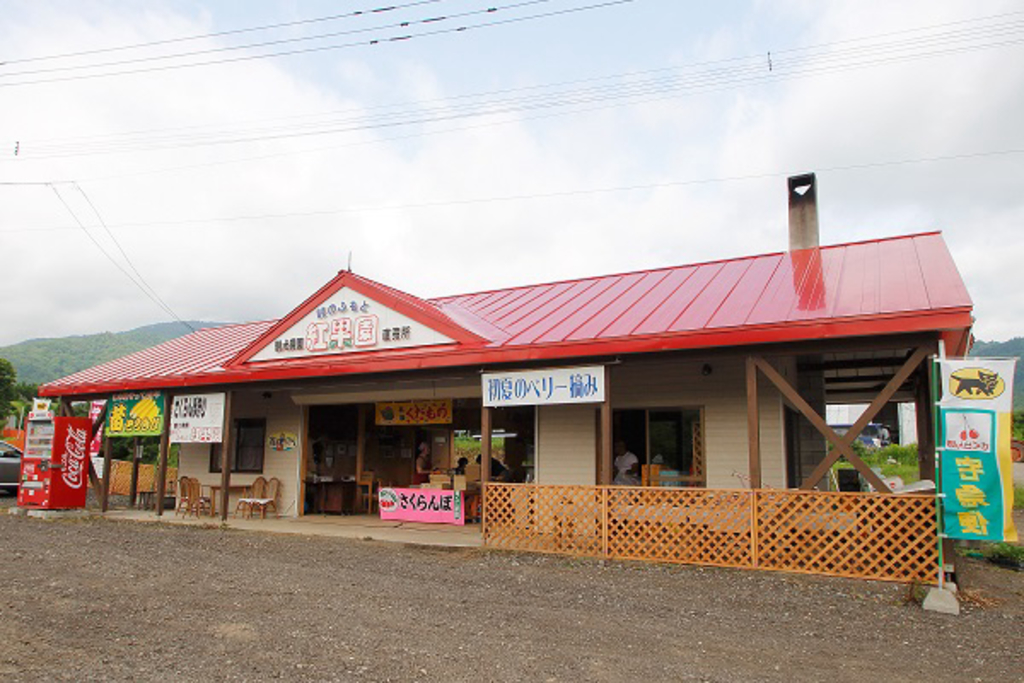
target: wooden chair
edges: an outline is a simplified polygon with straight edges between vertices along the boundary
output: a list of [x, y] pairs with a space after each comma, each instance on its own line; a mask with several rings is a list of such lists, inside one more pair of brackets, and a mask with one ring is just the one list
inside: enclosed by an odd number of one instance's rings
[[210, 497], [202, 495], [202, 486], [199, 480], [195, 478], [189, 478], [189, 496], [191, 500], [190, 511], [198, 517], [203, 513], [204, 509], [207, 513], [212, 515], [212, 501]]
[[380, 483], [374, 480], [374, 471], [365, 471], [359, 474], [357, 482], [357, 487], [361, 501], [364, 505], [366, 514], [372, 514], [374, 505], [378, 502], [376, 493]]
[[190, 487], [190, 478], [186, 476], [182, 476], [179, 481], [177, 501], [175, 516], [180, 512], [187, 516], [191, 508]]
[[273, 476], [266, 484], [264, 495], [261, 497], [254, 496], [250, 499], [249, 508], [249, 514], [251, 518], [253, 510], [259, 508], [261, 519], [265, 519], [268, 507], [272, 507], [276, 516], [278, 513], [278, 500], [280, 495], [281, 483], [279, 479]]
[[247, 511], [250, 518], [253, 501], [265, 498], [266, 493], [267, 481], [263, 476], [258, 476], [244, 494], [237, 502], [236, 507], [235, 514], [236, 518], [241, 509], [244, 517]]

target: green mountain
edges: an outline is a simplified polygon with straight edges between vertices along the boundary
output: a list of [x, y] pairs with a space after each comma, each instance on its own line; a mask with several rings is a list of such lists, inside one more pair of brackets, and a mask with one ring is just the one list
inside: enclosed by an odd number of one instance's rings
[[991, 357], [1017, 358], [1014, 376], [1014, 410], [1024, 410], [1024, 363], [1022, 359], [1024, 355], [1024, 337], [1016, 337], [1004, 342], [988, 342], [976, 340], [969, 355], [976, 357], [984, 356]]
[[[5, 347], [0, 347], [0, 357], [9, 360], [16, 369], [18, 381], [31, 384], [41, 384], [187, 334], [189, 329], [177, 321], [150, 325], [123, 332], [29, 340]], [[195, 321], [187, 321], [195, 329], [220, 326], [226, 323]]]

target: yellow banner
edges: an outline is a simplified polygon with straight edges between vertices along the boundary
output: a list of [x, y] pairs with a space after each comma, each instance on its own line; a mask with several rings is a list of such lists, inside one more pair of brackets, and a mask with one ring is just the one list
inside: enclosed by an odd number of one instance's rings
[[452, 399], [432, 399], [430, 400], [420, 400], [385, 402], [376, 403], [375, 410], [375, 423], [380, 426], [393, 425], [409, 425], [450, 424], [452, 420]]

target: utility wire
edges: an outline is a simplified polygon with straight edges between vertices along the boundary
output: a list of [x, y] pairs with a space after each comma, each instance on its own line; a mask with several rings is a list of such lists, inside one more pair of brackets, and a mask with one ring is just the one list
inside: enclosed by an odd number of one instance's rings
[[354, 18], [366, 15], [380, 14], [423, 5], [435, 4], [444, 0], [419, 0], [417, 1], [326, 16], [215, 32], [104, 48], [99, 48], [72, 52], [6, 60], [0, 61], [0, 66], [13, 64], [52, 60], [153, 47], [163, 45], [262, 31]]
[[[0, 87], [8, 87], [108, 77], [241, 62], [269, 58], [290, 56], [348, 48], [372, 46], [389, 43], [403, 42], [421, 38], [437, 36], [526, 22], [589, 11], [633, 2], [635, 0], [607, 0], [602, 2], [518, 17], [408, 34], [393, 35], [379, 39], [323, 46], [280, 51], [257, 55], [250, 55], [178, 64], [136, 68], [95, 74], [85, 74], [19, 81], [12, 83], [0, 83]], [[496, 12], [505, 8], [497, 7], [490, 9]]]
[[[161, 61], [243, 50], [347, 36], [399, 28], [407, 28], [421, 24], [431, 24], [495, 12], [551, 2], [553, 0], [523, 0], [523, 1], [499, 7], [492, 7], [447, 15], [442, 15], [375, 26], [304, 36], [284, 38], [240, 45], [216, 47], [162, 55], [131, 58], [120, 60], [88, 64], [61, 66], [5, 73], [0, 73], [0, 77], [11, 77], [105, 68]], [[265, 56], [252, 56], [252, 58], [261, 58]]]
[[124, 260], [137, 278], [139, 283], [147, 289], [162, 307], [172, 314], [179, 322], [194, 332], [196, 329], [176, 315], [170, 307], [146, 280], [136, 267], [121, 245], [84, 189], [76, 182], [72, 181], [72, 185], [83, 197], [110, 239], [114, 244]]
[[[678, 66], [661, 67], [648, 70], [627, 72], [606, 76], [591, 77], [544, 84], [530, 85], [478, 93], [462, 94], [418, 102], [416, 106], [427, 104], [449, 104], [454, 101], [527, 91], [613, 79], [631, 79], [656, 73], [675, 72], [690, 68], [716, 65], [739, 61], [756, 60], [759, 64], [764, 57], [760, 54], [733, 57]], [[918, 33], [946, 27], [1023, 15], [1024, 11], [1007, 13], [911, 28], [830, 42], [774, 50], [776, 55], [788, 53], [827, 49], [844, 44], [857, 43], [911, 33]], [[371, 106], [337, 111], [274, 117], [233, 123], [231, 129], [237, 129], [248, 124], [258, 124], [275, 121], [292, 121], [349, 112], [371, 112], [396, 108], [409, 108], [414, 104], [406, 102]], [[179, 131], [198, 131], [210, 128], [210, 125], [192, 125], [154, 129], [130, 131], [115, 134], [61, 139], [65, 143], [88, 140], [101, 140], [107, 138], [132, 137], [148, 133]], [[53, 141], [51, 138], [34, 141], [36, 145]], [[947, 39], [944, 34], [938, 39]]]
[[[102, 245], [87, 228], [61, 194], [56, 184], [51, 183], [49, 186], [67, 211], [79, 227], [107, 259], [116, 267], [134, 284], [142, 291], [145, 296], [170, 316], [194, 333], [195, 329], [181, 318], [151, 290], [147, 290], [148, 285], [144, 286], [140, 281], [135, 279]], [[122, 249], [121, 251], [130, 265], [130, 262]], [[92, 206], [86, 195], [82, 192], [88, 203]], [[131, 269], [135, 270], [133, 264]]]
[[[123, 229], [129, 228], [179, 226], [189, 224], [208, 224], [302, 218], [356, 213], [436, 208], [536, 200], [694, 186], [794, 176], [794, 171], [783, 171], [777, 170], [750, 174], [664, 181], [660, 182], [595, 188], [580, 188], [548, 192], [443, 200], [414, 203], [344, 207], [333, 209], [225, 217], [185, 219], [117, 224], [112, 227]], [[1010, 156], [1024, 154], [1024, 148], [971, 152], [955, 154], [815, 167], [815, 173], [842, 172], [940, 162], [958, 161], [1000, 156]], [[42, 228], [19, 228], [0, 230], [0, 233], [20, 233], [74, 230], [73, 226]]]
[[645, 102], [658, 95], [685, 92], [710, 92], [737, 85], [782, 80], [929, 57], [1024, 42], [1024, 35], [1013, 40], [994, 43], [952, 45], [949, 35], [910, 47], [934, 47], [927, 51], [893, 55], [883, 53], [905, 48], [907, 44], [875, 46], [876, 55], [859, 56], [859, 49], [820, 56], [776, 57], [778, 68], [765, 72], [761, 57], [721, 60], [734, 66], [707, 69], [691, 74], [659, 75], [664, 69], [651, 70], [651, 78], [627, 78], [617, 75], [585, 88], [551, 93], [540, 92], [517, 98], [490, 99], [452, 107], [443, 100], [435, 107], [422, 107], [417, 111], [381, 112], [305, 126], [282, 126], [234, 133], [218, 132], [202, 135], [153, 137], [149, 140], [113, 140], [88, 144], [56, 143], [33, 145], [22, 142], [23, 157], [39, 159], [90, 154], [234, 144], [355, 132], [405, 126], [422, 125], [473, 117], [501, 115], [624, 100]]

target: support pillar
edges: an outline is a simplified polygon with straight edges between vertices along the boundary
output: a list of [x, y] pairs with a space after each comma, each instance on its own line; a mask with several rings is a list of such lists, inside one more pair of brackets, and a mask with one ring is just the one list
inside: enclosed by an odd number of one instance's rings
[[491, 472], [491, 461], [492, 447], [491, 438], [493, 422], [493, 408], [484, 406], [481, 413], [481, 486], [489, 481]]
[[[132, 448], [132, 467], [130, 487], [130, 504], [133, 508], [136, 505], [138, 492], [138, 479], [142, 455], [139, 437], [134, 437]], [[106, 470], [103, 477], [106, 478]]]
[[173, 401], [173, 395], [165, 393], [163, 423], [159, 444], [159, 457], [156, 478], [156, 493], [155, 510], [157, 516], [162, 516], [163, 512], [164, 497], [166, 492], [166, 480], [169, 450], [169, 434]]
[[[356, 461], [357, 501], [357, 505], [360, 510], [364, 509], [362, 495], [362, 488], [360, 484], [363, 480], [363, 474], [365, 466], [366, 433], [367, 409], [368, 405], [360, 404], [357, 409], [358, 413], [357, 420]], [[368, 488], [367, 495], [373, 496], [372, 483]]]
[[223, 435], [221, 458], [221, 463], [220, 516], [223, 523], [227, 521], [230, 496], [231, 452], [234, 447], [232, 423], [232, 403], [233, 391], [227, 391], [225, 401], [224, 424], [222, 431]]
[[746, 357], [747, 424], [748, 430], [748, 452], [749, 484], [751, 489], [759, 489], [762, 485], [762, 480], [760, 454], [759, 409], [757, 382], [757, 367], [753, 357]]
[[111, 481], [112, 438], [108, 436], [104, 436], [103, 441], [103, 472], [100, 491], [101, 505], [101, 511], [104, 513], [108, 511], [109, 505], [109, 493]]
[[599, 485], [608, 486], [612, 484], [613, 480], [612, 410], [611, 401], [611, 385], [610, 381], [611, 369], [607, 364], [604, 368], [604, 400], [600, 406], [600, 462]]
[[915, 396], [915, 403], [918, 455], [919, 478], [933, 480], [936, 476], [936, 465], [935, 432], [933, 401], [931, 395], [932, 380], [931, 369], [932, 364], [928, 363], [926, 367], [922, 367], [917, 376]]

